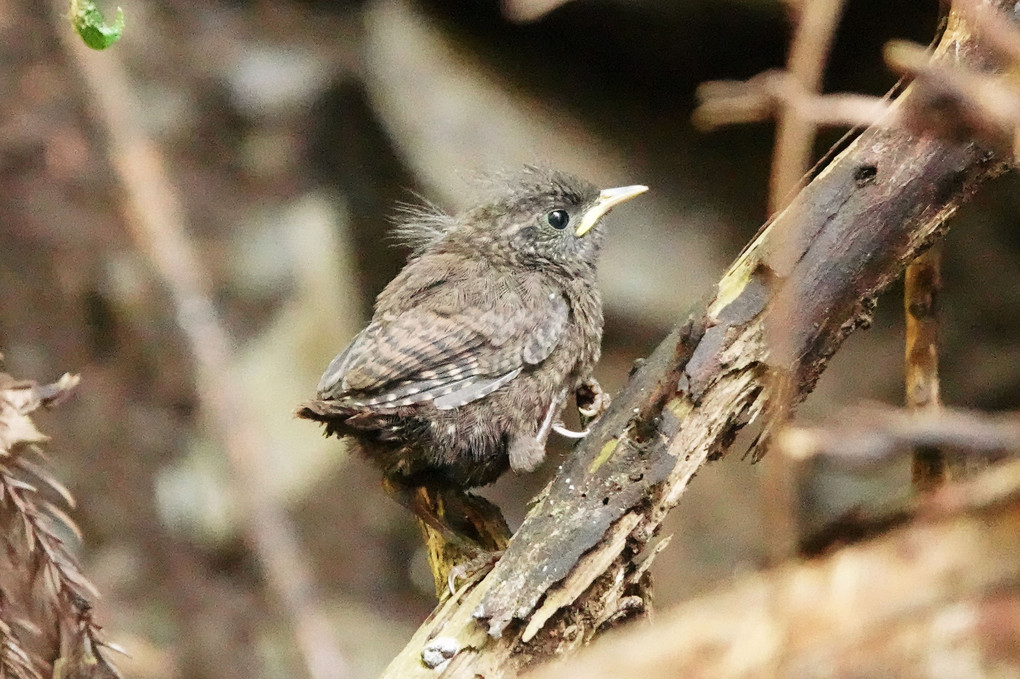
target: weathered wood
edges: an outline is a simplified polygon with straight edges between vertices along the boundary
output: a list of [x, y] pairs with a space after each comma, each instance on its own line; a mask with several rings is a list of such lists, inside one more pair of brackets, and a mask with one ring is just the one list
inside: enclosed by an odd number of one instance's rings
[[1013, 463], [962, 484], [944, 487], [918, 504], [916, 521], [871, 541], [846, 548], [819, 559], [745, 577], [721, 591], [698, 598], [657, 617], [655, 626], [636, 626], [607, 639], [573, 659], [527, 675], [536, 679], [601, 679], [699, 677], [730, 679], [741, 677], [993, 677], [1020, 676], [1020, 514], [1020, 463]]
[[[536, 662], [569, 653], [605, 629], [644, 610], [646, 564], [636, 559], [701, 464], [729, 448], [739, 430], [765, 409], [768, 370], [785, 373], [795, 401], [812, 389], [830, 357], [853, 330], [867, 324], [875, 295], [901, 274], [907, 263], [941, 236], [952, 213], [987, 179], [1004, 169], [994, 156], [972, 143], [954, 143], [875, 125], [853, 142], [750, 244], [724, 276], [710, 302], [664, 340], [565, 463], [512, 540], [504, 556], [482, 581], [439, 606], [383, 675], [387, 677], [511, 677]], [[961, 21], [954, 17], [933, 58], [980, 64], [986, 57]], [[765, 342], [767, 322], [783, 323], [784, 346], [768, 348]], [[769, 321], [768, 306], [795, 312]], [[915, 93], [909, 88], [896, 105], [908, 106]]]

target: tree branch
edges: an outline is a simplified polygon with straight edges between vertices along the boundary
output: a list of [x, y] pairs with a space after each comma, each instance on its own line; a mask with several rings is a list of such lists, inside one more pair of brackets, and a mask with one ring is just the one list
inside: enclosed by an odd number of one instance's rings
[[[987, 179], [1004, 171], [1004, 164], [974, 143], [945, 141], [879, 125], [865, 131], [753, 240], [724, 276], [706, 308], [671, 333], [642, 366], [557, 475], [512, 540], [504, 556], [486, 578], [441, 605], [388, 668], [385, 677], [510, 677], [536, 662], [570, 652], [614, 624], [644, 610], [646, 563], [637, 558], [702, 463], [727, 451], [738, 431], [766, 409], [766, 376], [771, 370], [786, 374], [796, 401], [802, 399], [813, 387], [830, 357], [854, 329], [868, 324], [874, 296], [902, 273], [907, 263], [944, 233], [947, 218]], [[932, 59], [984, 67], [991, 58], [955, 14]], [[782, 319], [787, 340], [782, 347], [766, 347], [765, 321], [768, 307], [795, 311]], [[911, 86], [895, 106], [905, 106], [917, 93]]]
[[[688, 602], [658, 619], [655, 626], [628, 630], [563, 665], [554, 665], [528, 676], [534, 679], [598, 679], [700, 677], [719, 679], [766, 676], [1016, 676], [1020, 671], [1016, 640], [1020, 631], [1020, 530], [1020, 464], [1015, 462], [965, 483], [944, 486], [914, 508], [918, 520], [876, 539], [806, 563], [748, 576], [726, 589]], [[924, 587], [917, 587], [918, 577], [923, 577]]]
[[921, 448], [953, 449], [964, 460], [977, 460], [990, 463], [1020, 452], [1020, 413], [986, 414], [953, 408], [895, 409], [884, 406], [867, 405], [846, 409], [838, 416], [820, 426], [787, 428], [777, 437], [776, 444], [780, 453], [799, 462], [821, 456], [832, 463], [843, 467], [864, 469], [886, 463], [912, 449]]

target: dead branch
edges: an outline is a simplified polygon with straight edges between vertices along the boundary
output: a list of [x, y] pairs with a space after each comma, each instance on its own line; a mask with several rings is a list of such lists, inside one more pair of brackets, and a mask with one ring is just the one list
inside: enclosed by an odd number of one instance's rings
[[[706, 309], [672, 332], [648, 359], [564, 465], [510, 543], [504, 557], [480, 583], [465, 588], [433, 613], [387, 670], [386, 677], [510, 677], [541, 660], [568, 654], [620, 621], [645, 610], [645, 563], [638, 556], [699, 467], [708, 459], [725, 453], [739, 430], [765, 409], [766, 375], [772, 370], [787, 374], [797, 400], [809, 393], [831, 356], [851, 332], [869, 322], [874, 296], [901, 273], [909, 261], [942, 235], [949, 217], [985, 180], [1004, 171], [1004, 164], [974, 142], [954, 142], [879, 125], [868, 129], [803, 190], [745, 250], [726, 273]], [[956, 14], [932, 57], [935, 63], [986, 63], [990, 55]], [[788, 341], [785, 347], [766, 347], [764, 324], [769, 306], [797, 312], [784, 319]], [[895, 106], [909, 106], [915, 91], [910, 87]]]
[[570, 661], [550, 666], [528, 676], [538, 679], [607, 679], [687, 677], [722, 679], [765, 676], [959, 676], [974, 677], [1013, 676], [1020, 673], [1016, 639], [1020, 637], [1020, 525], [1020, 463], [1011, 463], [965, 483], [945, 485], [916, 506], [917, 521], [876, 539], [837, 551], [822, 559], [749, 576], [719, 592], [691, 601], [656, 619], [655, 627], [637, 626], [611, 638]]
[[[796, 158], [795, 148], [803, 159], [806, 126], [859, 126], [880, 124], [891, 127], [903, 126], [918, 134], [934, 134], [955, 140], [980, 139], [1005, 155], [1012, 154], [1015, 163], [1020, 157], [1020, 81], [1015, 74], [1020, 61], [1020, 31], [994, 3], [984, 5], [978, 0], [959, 0], [955, 5], [958, 15], [966, 19], [971, 30], [986, 46], [988, 58], [970, 63], [932, 60], [928, 47], [895, 40], [886, 46], [885, 59], [892, 70], [913, 78], [914, 93], [907, 105], [890, 107], [888, 99], [845, 93], [820, 95], [794, 71], [793, 58], [788, 69], [767, 71], [744, 81], [719, 81], [702, 83], [697, 92], [699, 104], [692, 117], [694, 125], [706, 131], [726, 125], [794, 117], [802, 128], [800, 142], [778, 145], [785, 137], [777, 135], [777, 153], [788, 147], [782, 158]], [[773, 193], [778, 187], [776, 177], [794, 177], [792, 167], [773, 171]], [[1012, 66], [989, 68], [1000, 61]], [[831, 8], [818, 8], [818, 12], [832, 12]]]
[[708, 131], [727, 125], [760, 122], [771, 119], [784, 107], [795, 108], [802, 119], [816, 126], [834, 126], [853, 127], [870, 125], [887, 116], [890, 104], [886, 99], [864, 95], [843, 93], [821, 95], [807, 91], [796, 83], [785, 70], [771, 70], [759, 74], [745, 81], [711, 81], [700, 84], [695, 94], [700, 104], [692, 115], [692, 121], [697, 128]]
[[992, 415], [952, 408], [905, 410], [879, 406], [851, 408], [832, 421], [816, 427], [795, 427], [786, 429], [777, 436], [776, 446], [781, 453], [797, 460], [824, 457], [841, 466], [865, 468], [885, 463], [917, 448], [934, 448], [952, 450], [970, 459], [993, 460], [1020, 453], [1020, 416], [1014, 413]]
[[[909, 264], [904, 276], [905, 346], [905, 394], [907, 407], [916, 410], [938, 410], [941, 406], [938, 367], [938, 348], [939, 326], [938, 301], [941, 290], [941, 244], [936, 244]], [[912, 478], [915, 489], [928, 490], [941, 484], [945, 479], [947, 470], [944, 454], [936, 447], [920, 446], [913, 451]]]
[[[818, 96], [828, 55], [843, 6], [842, 0], [812, 0], [800, 4], [797, 25], [791, 44], [786, 73], [792, 87], [803, 97]], [[770, 182], [769, 214], [777, 213], [803, 185], [806, 173], [813, 163], [813, 156], [817, 127], [815, 123], [801, 115], [800, 109], [795, 106], [783, 106], [777, 113], [777, 125]]]

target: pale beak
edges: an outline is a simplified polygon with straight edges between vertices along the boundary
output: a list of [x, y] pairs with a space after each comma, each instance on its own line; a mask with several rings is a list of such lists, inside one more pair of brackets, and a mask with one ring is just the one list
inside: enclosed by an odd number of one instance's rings
[[582, 217], [580, 223], [575, 231], [575, 236], [580, 237], [584, 235], [594, 227], [597, 222], [615, 206], [647, 191], [648, 187], [643, 184], [602, 190], [596, 202]]

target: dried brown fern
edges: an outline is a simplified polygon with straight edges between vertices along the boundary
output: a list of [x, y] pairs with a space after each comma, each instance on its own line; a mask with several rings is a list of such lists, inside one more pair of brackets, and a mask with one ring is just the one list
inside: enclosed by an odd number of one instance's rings
[[100, 639], [98, 625], [93, 621], [90, 601], [99, 595], [81, 572], [78, 562], [64, 541], [70, 537], [81, 538], [77, 526], [54, 501], [61, 500], [73, 508], [73, 497], [44, 467], [30, 458], [42, 458], [40, 446], [47, 440], [28, 416], [40, 407], [51, 407], [66, 397], [78, 382], [78, 377], [68, 374], [49, 386], [15, 379], [0, 372], [0, 679], [108, 679], [121, 677], [103, 650], [109, 646]]

